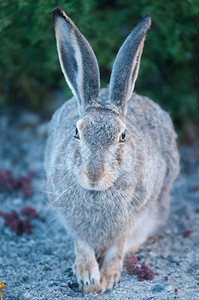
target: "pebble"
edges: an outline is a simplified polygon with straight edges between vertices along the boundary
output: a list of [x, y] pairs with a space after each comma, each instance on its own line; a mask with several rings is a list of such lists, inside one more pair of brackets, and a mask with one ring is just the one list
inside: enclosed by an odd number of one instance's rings
[[30, 297], [32, 297], [30, 293], [25, 293], [23, 294], [24, 300], [28, 300], [32, 298]]
[[167, 285], [165, 288], [165, 290], [169, 292], [173, 290], [173, 287], [171, 285]]
[[47, 285], [50, 287], [59, 285], [58, 284], [58, 283], [54, 281], [52, 282], [51, 282]]
[[68, 285], [69, 288], [76, 292], [80, 291], [78, 289], [78, 284], [75, 282], [71, 282], [73, 283], [69, 282]]
[[155, 285], [152, 289], [153, 292], [161, 292], [166, 288], [163, 286], [159, 285]]
[[169, 261], [173, 263], [179, 264], [180, 262], [180, 261], [179, 257], [175, 256], [176, 257], [169, 255], [171, 256], [168, 256]]
[[16, 198], [13, 200], [13, 204], [18, 205], [22, 203], [22, 199], [18, 198]]
[[67, 287], [68, 286], [67, 283], [63, 283], [65, 282], [59, 284], [61, 285], [59, 286], [63, 287]]

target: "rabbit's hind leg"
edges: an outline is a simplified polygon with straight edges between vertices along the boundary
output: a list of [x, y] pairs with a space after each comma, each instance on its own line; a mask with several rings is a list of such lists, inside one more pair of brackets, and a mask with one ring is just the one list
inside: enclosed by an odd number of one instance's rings
[[155, 217], [155, 215], [152, 211], [148, 211], [144, 213], [143, 213], [134, 224], [126, 239], [124, 247], [124, 255], [128, 254], [129, 253], [136, 253], [139, 249], [140, 247], [155, 230], [157, 221]]

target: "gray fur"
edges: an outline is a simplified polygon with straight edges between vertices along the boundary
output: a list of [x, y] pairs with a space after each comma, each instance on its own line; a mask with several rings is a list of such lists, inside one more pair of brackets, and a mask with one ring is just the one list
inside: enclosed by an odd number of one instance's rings
[[138, 74], [139, 65], [142, 52], [147, 31], [148, 31], [151, 25], [151, 18], [149, 14], [144, 15], [140, 21], [127, 38], [121, 47], [117, 55], [114, 63], [110, 81], [110, 100], [115, 103], [119, 107], [121, 108], [122, 112], [125, 112], [126, 102], [130, 97], [133, 91], [135, 82]]
[[[55, 29], [57, 41], [57, 45], [60, 62], [65, 78], [71, 89], [74, 95], [78, 101], [80, 114], [88, 105], [92, 105], [97, 99], [99, 93], [100, 83], [99, 69], [96, 57], [92, 49], [87, 41], [84, 36], [80, 33], [78, 29], [72, 21], [67, 17], [65, 13], [61, 8], [58, 8], [53, 11], [53, 18], [55, 25]], [[82, 60], [82, 67], [79, 60], [77, 59], [78, 53]], [[80, 72], [83, 77], [78, 80], [77, 77]]]
[[[56, 111], [49, 125], [49, 136], [47, 141], [45, 157], [45, 166], [47, 177], [45, 189], [48, 195], [49, 203], [54, 206], [61, 217], [66, 228], [76, 241], [82, 241], [86, 243], [88, 249], [93, 249], [96, 255], [113, 246], [121, 240], [125, 241], [125, 251], [129, 251], [129, 240], [135, 241], [132, 249], [137, 249], [158, 226], [165, 221], [169, 213], [170, 191], [174, 181], [179, 171], [179, 156], [176, 144], [176, 135], [169, 115], [148, 98], [133, 93], [128, 102], [125, 116], [121, 111], [121, 103], [127, 101], [127, 95], [118, 94], [117, 82], [121, 88], [120, 79], [116, 80], [116, 76], [120, 76], [117, 64], [125, 55], [124, 51], [120, 50], [113, 72], [110, 95], [114, 95], [113, 89], [116, 89], [115, 98], [111, 103], [108, 89], [102, 89], [95, 104], [88, 105], [86, 109], [82, 102], [84, 113], [79, 121], [77, 101], [74, 97]], [[149, 17], [145, 17], [132, 33], [133, 35], [142, 32], [136, 47], [138, 47], [149, 26]], [[131, 39], [125, 43], [124, 47], [130, 55]], [[79, 131], [79, 139], [74, 138], [76, 125]], [[126, 140], [121, 142], [121, 132], [126, 132]], [[130, 60], [124, 57], [123, 63], [128, 64]], [[108, 257], [112, 256], [115, 250], [110, 250]], [[124, 69], [126, 69], [129, 77], [129, 68], [125, 64]], [[121, 97], [121, 101], [117, 101], [117, 97]], [[133, 48], [135, 53], [137, 48]]]
[[[74, 154], [80, 143], [73, 137], [75, 125], [79, 118], [76, 101], [74, 98], [64, 104], [54, 115], [49, 127], [49, 136], [46, 147], [45, 166], [47, 173], [46, 189], [50, 203], [55, 206], [63, 217], [63, 222], [73, 236], [85, 240], [96, 249], [102, 246], [113, 243], [116, 238], [129, 230], [137, 220], [140, 210], [149, 210], [152, 218], [156, 219], [157, 225], [161, 223], [167, 218], [169, 206], [169, 194], [173, 183], [179, 171], [179, 157], [176, 145], [176, 137], [170, 117], [156, 104], [147, 98], [134, 93], [129, 101], [126, 123], [128, 132], [126, 142], [121, 146], [128, 149], [118, 170], [118, 178], [109, 189], [104, 191], [94, 191], [85, 189], [80, 186], [75, 173], [75, 163]], [[102, 130], [102, 121], [94, 126], [95, 132], [99, 129], [95, 137], [96, 144], [93, 145], [93, 140], [89, 141], [89, 137], [93, 135], [92, 131], [87, 138], [88, 147], [83, 154], [86, 156], [87, 151], [92, 149], [92, 154], [89, 161], [89, 166], [96, 165], [96, 161], [100, 161], [108, 146], [97, 143], [101, 140], [110, 135], [110, 129], [115, 128], [115, 115], [113, 112], [112, 119], [109, 115], [109, 127], [104, 121]], [[86, 127], [94, 127], [89, 118]], [[96, 112], [92, 111], [94, 122]], [[79, 160], [78, 164], [84, 163]], [[142, 225], [148, 227], [147, 223]]]

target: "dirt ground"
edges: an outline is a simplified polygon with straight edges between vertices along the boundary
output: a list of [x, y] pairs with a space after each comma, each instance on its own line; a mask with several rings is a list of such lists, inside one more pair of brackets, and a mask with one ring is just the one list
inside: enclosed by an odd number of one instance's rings
[[24, 219], [20, 212], [21, 208], [32, 206], [38, 213], [40, 218], [33, 218], [31, 222], [33, 226], [31, 234], [18, 235], [8, 227], [4, 227], [4, 220], [0, 216], [0, 281], [5, 282], [7, 286], [3, 299], [9, 300], [22, 299], [96, 299], [140, 299], [144, 300], [155, 299], [180, 299], [194, 300], [199, 299], [199, 145], [189, 147], [181, 146], [181, 173], [176, 182], [172, 192], [171, 209], [170, 217], [160, 234], [150, 239], [139, 251], [136, 255], [138, 259], [138, 265], [144, 262], [154, 271], [154, 280], [139, 282], [136, 275], [128, 275], [124, 267], [120, 283], [112, 291], [100, 296], [95, 294], [86, 296], [79, 292], [71, 271], [71, 267], [74, 260], [73, 243], [71, 238], [62, 226], [53, 211], [46, 209], [46, 201], [42, 192], [42, 184], [45, 176], [43, 165], [44, 146], [46, 138], [47, 122], [42, 117], [27, 111], [19, 112], [14, 112], [2, 115], [0, 119], [0, 170], [11, 170], [16, 178], [30, 171], [34, 172], [35, 176], [32, 183], [33, 194], [25, 197], [21, 189], [16, 190], [1, 188], [0, 199], [0, 211], [7, 213], [15, 211], [19, 214], [20, 218]]

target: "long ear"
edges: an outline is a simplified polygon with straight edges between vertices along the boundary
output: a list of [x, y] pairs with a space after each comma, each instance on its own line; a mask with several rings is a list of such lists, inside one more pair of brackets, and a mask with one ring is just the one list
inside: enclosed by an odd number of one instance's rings
[[60, 7], [56, 7], [53, 11], [52, 15], [55, 26], [55, 30], [57, 42], [57, 46], [59, 58], [62, 70], [64, 74], [66, 80], [75, 97], [76, 97], [78, 101], [78, 105], [80, 114], [89, 106], [91, 106], [97, 99], [100, 87], [100, 80], [99, 69], [97, 61], [94, 53], [91, 47], [88, 42], [75, 25], [71, 20]]
[[121, 47], [117, 55], [114, 63], [110, 81], [109, 94], [109, 101], [117, 106], [124, 115], [126, 108], [126, 102], [130, 97], [133, 91], [135, 82], [137, 77], [140, 63], [140, 60], [144, 44], [145, 37], [147, 32], [151, 25], [151, 18], [149, 14], [144, 15], [140, 21], [127, 38]]

